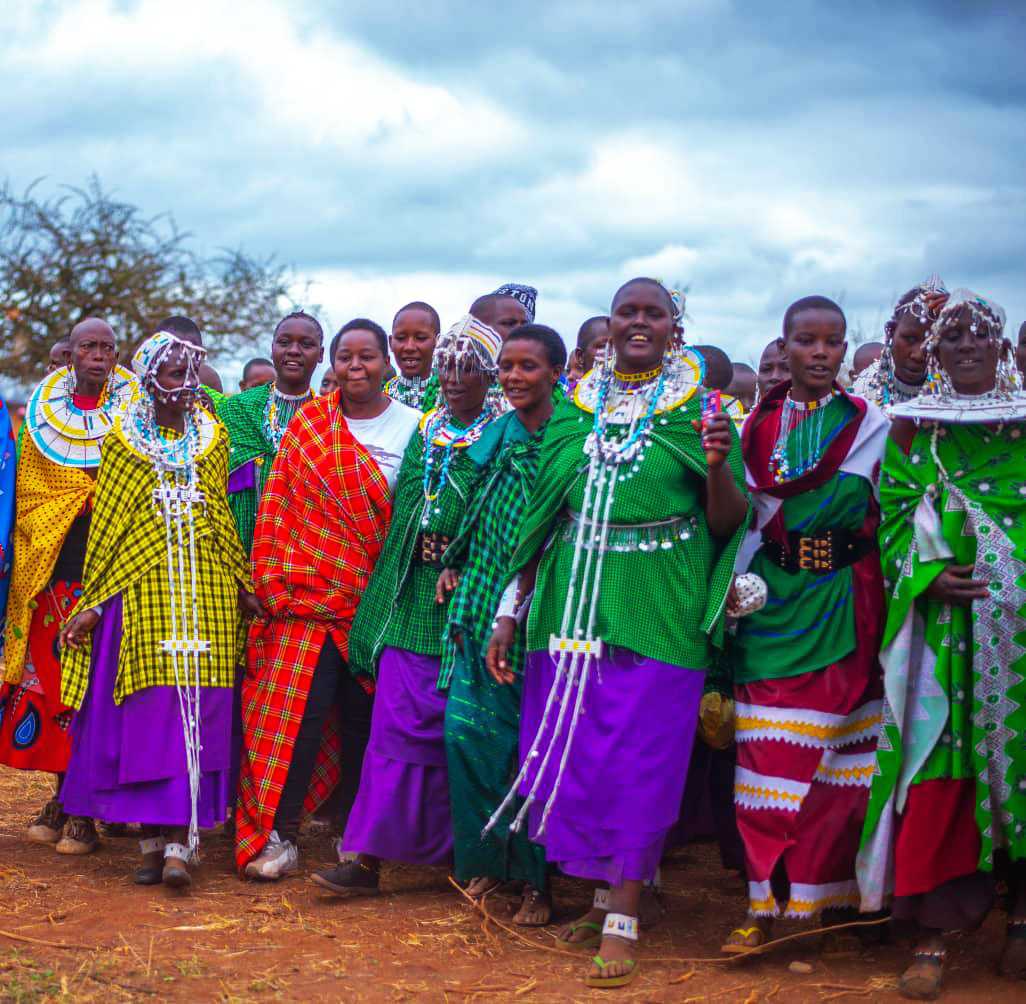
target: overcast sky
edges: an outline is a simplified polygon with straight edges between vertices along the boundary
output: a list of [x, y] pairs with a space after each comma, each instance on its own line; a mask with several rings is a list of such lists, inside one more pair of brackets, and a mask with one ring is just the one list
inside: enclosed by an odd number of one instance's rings
[[510, 280], [539, 287], [538, 317], [572, 341], [583, 318], [606, 310], [617, 284], [638, 273], [690, 284], [688, 340], [719, 344], [737, 359], [752, 361], [776, 332], [785, 306], [799, 296], [817, 292], [841, 299], [852, 324], [875, 336], [897, 295], [936, 270], [951, 288], [968, 285], [1005, 306], [1012, 331], [1026, 318], [1026, 3], [972, 2], [641, 0], [632, 4], [554, 0], [521, 3], [261, 0], [142, 0], [20, 3], [4, 0], [0, 55], [1, 174], [20, 188], [38, 176], [79, 185], [94, 171], [104, 186], [153, 214], [168, 209], [206, 250], [239, 245], [255, 255], [274, 254], [307, 279], [327, 329], [364, 314], [388, 326], [398, 305], [426, 298], [451, 324], [478, 294]]

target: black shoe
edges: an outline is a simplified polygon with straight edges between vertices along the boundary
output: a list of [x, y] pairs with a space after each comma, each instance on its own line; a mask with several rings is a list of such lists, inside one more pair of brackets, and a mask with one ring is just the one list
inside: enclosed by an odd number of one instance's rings
[[355, 860], [338, 864], [336, 867], [323, 869], [314, 873], [311, 878], [314, 883], [337, 894], [345, 896], [364, 895], [377, 895], [379, 891], [379, 878], [378, 873]]

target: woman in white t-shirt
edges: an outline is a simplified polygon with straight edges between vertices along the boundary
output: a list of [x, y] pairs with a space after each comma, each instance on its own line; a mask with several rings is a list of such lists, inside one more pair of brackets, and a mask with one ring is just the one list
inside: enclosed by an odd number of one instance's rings
[[386, 333], [372, 321], [358, 318], [344, 326], [331, 344], [330, 355], [339, 390], [305, 404], [290, 423], [262, 496], [253, 547], [253, 581], [269, 615], [251, 629], [242, 698], [245, 753], [242, 764], [235, 855], [239, 869], [252, 878], [275, 880], [298, 868], [297, 833], [304, 804], [313, 812], [330, 797], [344, 821], [355, 797], [370, 728], [372, 682], [349, 670], [348, 639], [352, 618], [387, 534], [398, 466], [422, 413], [387, 397], [381, 389], [388, 360]]

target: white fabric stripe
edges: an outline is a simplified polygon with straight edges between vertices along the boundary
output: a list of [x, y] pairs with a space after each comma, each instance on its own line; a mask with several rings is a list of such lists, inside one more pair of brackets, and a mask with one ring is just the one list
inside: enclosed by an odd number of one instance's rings
[[735, 771], [734, 804], [754, 809], [763, 808], [777, 808], [797, 813], [810, 787], [809, 783], [765, 775], [738, 766]]
[[775, 916], [780, 912], [771, 888], [771, 884], [769, 880], [763, 881], [749, 881], [748, 885], [750, 905], [749, 909], [752, 916]]
[[825, 750], [814, 778], [815, 782], [844, 786], [854, 786], [869, 787], [876, 768], [876, 756], [874, 752], [847, 754], [834, 750]]
[[857, 907], [859, 903], [859, 895], [857, 883], [854, 879], [834, 883], [812, 884], [792, 882], [789, 903], [783, 916], [795, 918], [809, 918], [827, 907]]
[[874, 700], [866, 703], [845, 716], [799, 708], [779, 708], [735, 702], [736, 741], [741, 742], [763, 739], [775, 739], [803, 746], [830, 749], [842, 747], [874, 737], [878, 733], [882, 717], [882, 700]]

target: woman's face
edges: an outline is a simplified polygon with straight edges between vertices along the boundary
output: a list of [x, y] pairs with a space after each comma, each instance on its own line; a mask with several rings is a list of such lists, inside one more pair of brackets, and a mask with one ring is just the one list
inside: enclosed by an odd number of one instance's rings
[[923, 382], [926, 375], [927, 363], [924, 343], [927, 327], [909, 312], [903, 312], [897, 324], [892, 338], [891, 351], [896, 376], [904, 383], [915, 386]]
[[470, 422], [479, 415], [491, 382], [490, 377], [481, 370], [475, 369], [469, 372], [458, 370], [455, 362], [450, 362], [439, 369], [440, 388], [449, 406], [451, 412], [459, 421]]
[[667, 344], [674, 332], [673, 319], [669, 297], [666, 291], [653, 282], [635, 282], [621, 288], [614, 299], [611, 310], [609, 330], [616, 357], [616, 369], [626, 373], [642, 373], [660, 366]]
[[157, 384], [152, 391], [154, 398], [169, 415], [183, 415], [193, 407], [199, 387], [198, 376], [194, 369], [191, 374], [185, 352], [174, 349], [158, 366], [155, 375]]
[[369, 330], [354, 329], [344, 333], [336, 346], [334, 361], [334, 372], [336, 381], [341, 393], [342, 402], [367, 403], [373, 401], [382, 394], [382, 385], [388, 362], [376, 335]]
[[510, 404], [519, 411], [530, 412], [544, 402], [551, 399], [553, 388], [559, 379], [561, 368], [550, 363], [543, 344], [529, 339], [513, 336], [504, 343], [499, 358], [499, 382]]
[[433, 316], [421, 308], [409, 308], [401, 313], [395, 318], [390, 339], [390, 346], [401, 374], [408, 379], [429, 377], [431, 371], [433, 354], [438, 335], [435, 330]]
[[989, 330], [984, 324], [977, 322], [977, 330], [972, 332], [973, 318], [968, 306], [963, 306], [958, 313], [947, 321], [939, 334], [937, 354], [940, 365], [948, 375], [956, 392], [964, 394], [978, 394], [993, 390], [996, 382], [996, 370], [1002, 346], [998, 340], [993, 339]]

